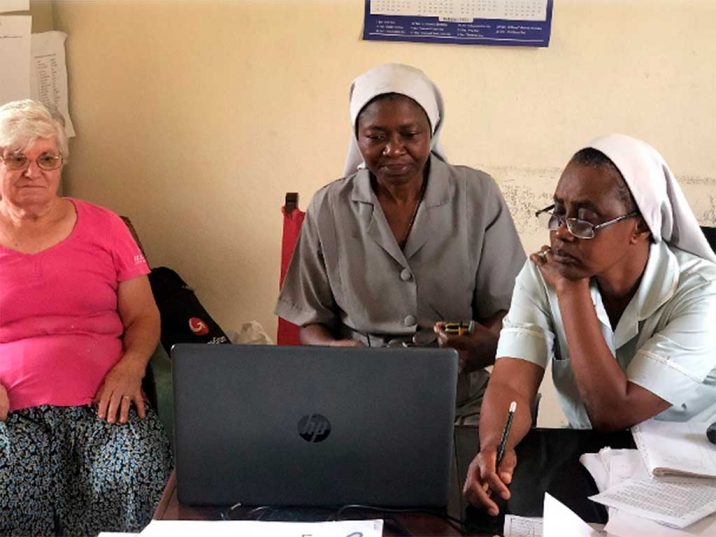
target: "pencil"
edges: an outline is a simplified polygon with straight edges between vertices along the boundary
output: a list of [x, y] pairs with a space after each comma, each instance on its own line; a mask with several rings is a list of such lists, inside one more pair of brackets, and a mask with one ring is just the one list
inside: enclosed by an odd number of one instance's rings
[[505, 450], [510, 430], [513, 417], [516, 410], [517, 405], [515, 401], [512, 401], [509, 408], [506, 421], [502, 433], [500, 441], [498, 448], [497, 457], [497, 464], [499, 465], [504, 455]]

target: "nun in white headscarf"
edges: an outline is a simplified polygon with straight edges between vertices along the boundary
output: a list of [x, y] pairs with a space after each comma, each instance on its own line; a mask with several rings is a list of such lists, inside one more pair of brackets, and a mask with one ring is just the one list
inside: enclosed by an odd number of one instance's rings
[[[458, 348], [464, 373], [458, 389], [459, 416], [475, 420], [488, 376], [483, 368], [493, 362], [499, 327], [510, 301], [515, 277], [524, 262], [524, 253], [508, 210], [494, 180], [482, 171], [448, 164], [438, 141], [444, 120], [443, 100], [437, 88], [420, 70], [406, 65], [388, 64], [374, 68], [353, 80], [350, 92], [351, 139], [343, 177], [318, 190], [307, 211], [301, 234], [279, 298], [275, 313], [301, 327], [301, 340], [306, 344], [353, 346], [415, 345], [436, 344]], [[460, 322], [454, 335], [445, 330], [444, 321]]]
[[[673, 174], [659, 153], [642, 141], [617, 133], [593, 141], [574, 155], [566, 167], [555, 190], [553, 204], [537, 212], [550, 232], [550, 245], [533, 254], [518, 277], [510, 310], [504, 321], [491, 381], [485, 396], [480, 427], [481, 450], [471, 467], [465, 489], [468, 499], [496, 515], [497, 505], [485, 492], [486, 488], [504, 497], [516, 462], [514, 447], [530, 428], [529, 409], [548, 363], [552, 366], [553, 379], [562, 408], [571, 427], [619, 431], [651, 418], [659, 420], [709, 422], [716, 420], [716, 261]], [[488, 415], [504, 416], [513, 400], [517, 402], [509, 448], [497, 469], [494, 455], [500, 435], [500, 423], [485, 419]]]
[[594, 140], [589, 146], [603, 153], [616, 165], [633, 196], [641, 216], [649, 228], [653, 242], [658, 243], [663, 241], [676, 248], [684, 250], [709, 261], [716, 262], [716, 256], [706, 240], [690, 207], [678, 183], [661, 155], [652, 147], [643, 141], [621, 134], [614, 134]]
[[420, 105], [429, 121], [431, 129], [430, 145], [431, 153], [447, 163], [447, 158], [439, 143], [439, 139], [444, 115], [444, 108], [442, 96], [437, 87], [419, 70], [410, 66], [398, 64], [383, 64], [363, 74], [354, 81], [350, 89], [350, 118], [354, 133], [350, 141], [344, 171], [345, 176], [353, 174], [365, 165], [357, 142], [357, 122], [359, 114], [365, 108], [367, 104], [380, 95], [397, 94], [407, 96]]

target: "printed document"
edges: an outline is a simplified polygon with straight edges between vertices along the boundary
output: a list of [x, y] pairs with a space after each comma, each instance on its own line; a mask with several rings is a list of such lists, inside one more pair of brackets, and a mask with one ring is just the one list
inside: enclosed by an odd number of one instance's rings
[[637, 536], [660, 537], [716, 537], [716, 515], [709, 516], [683, 529], [672, 528], [644, 518], [636, 516], [614, 509], [610, 509], [609, 520], [605, 527], [608, 535], [616, 537], [633, 537]]
[[642, 517], [647, 518], [672, 527], [683, 528], [711, 514], [716, 512], [716, 480], [700, 478], [681, 478], [674, 477], [659, 479], [629, 479], [606, 491], [590, 497], [594, 501]]
[[30, 94], [32, 98], [45, 104], [54, 106], [62, 115], [65, 120], [65, 129], [68, 137], [74, 137], [75, 133], [69, 113], [68, 102], [68, 81], [64, 45], [67, 34], [57, 31], [50, 31], [36, 34], [32, 34], [31, 48], [32, 60], [32, 70], [30, 82]]
[[503, 533], [504, 537], [542, 537], [543, 533], [543, 519], [534, 517], [523, 517], [514, 515], [506, 514], [504, 522]]
[[[631, 478], [649, 479], [649, 474], [638, 451], [625, 449], [612, 449], [606, 446], [598, 453], [585, 453], [580, 457], [580, 461], [588, 470], [594, 479], [600, 492], [610, 489]], [[642, 535], [652, 537], [716, 537], [716, 514], [707, 517], [683, 529], [672, 528], [640, 516], [636, 516], [609, 506], [609, 521], [605, 527], [607, 534], [616, 537], [632, 537]]]

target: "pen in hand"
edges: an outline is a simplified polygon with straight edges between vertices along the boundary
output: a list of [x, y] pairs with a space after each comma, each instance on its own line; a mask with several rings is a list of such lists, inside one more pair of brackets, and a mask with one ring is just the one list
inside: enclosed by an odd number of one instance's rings
[[517, 405], [515, 401], [512, 401], [509, 407], [508, 413], [504, 428], [502, 432], [501, 438], [499, 444], [497, 454], [497, 466], [500, 463], [504, 455], [513, 417], [516, 410]]

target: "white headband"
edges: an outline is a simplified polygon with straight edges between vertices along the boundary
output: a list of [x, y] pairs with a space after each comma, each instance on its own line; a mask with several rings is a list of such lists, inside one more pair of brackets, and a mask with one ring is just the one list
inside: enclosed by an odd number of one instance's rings
[[669, 244], [716, 263], [716, 256], [707, 241], [678, 183], [661, 155], [652, 147], [643, 141], [621, 134], [612, 134], [594, 140], [587, 146], [598, 150], [606, 155], [616, 166], [624, 178], [655, 241], [663, 240]]
[[355, 136], [355, 129], [358, 116], [364, 107], [377, 96], [389, 93], [396, 93], [409, 97], [418, 103], [423, 109], [428, 117], [432, 127], [431, 151], [443, 160], [447, 160], [438, 142], [444, 116], [444, 110], [442, 97], [436, 86], [420, 70], [410, 66], [399, 64], [384, 64], [370, 70], [356, 78], [351, 85], [350, 94], [350, 114], [353, 131], [344, 170], [344, 175], [351, 175], [363, 166], [363, 159], [358, 148]]

